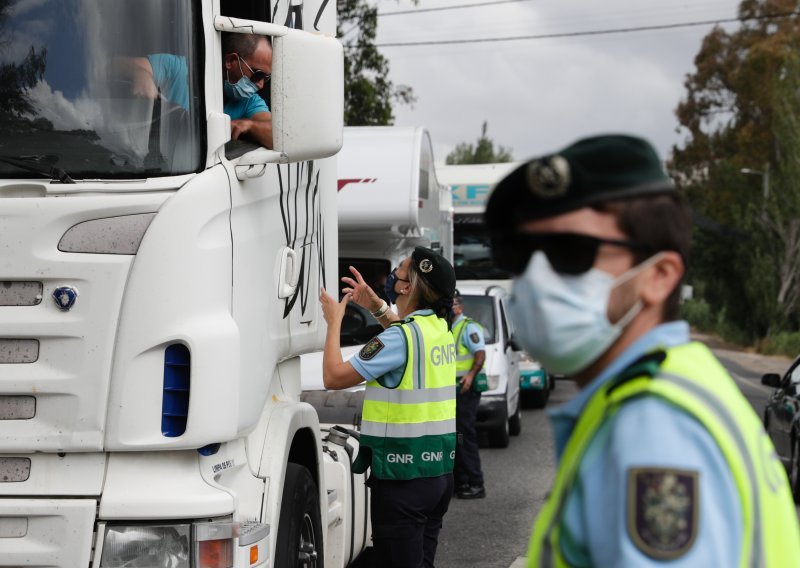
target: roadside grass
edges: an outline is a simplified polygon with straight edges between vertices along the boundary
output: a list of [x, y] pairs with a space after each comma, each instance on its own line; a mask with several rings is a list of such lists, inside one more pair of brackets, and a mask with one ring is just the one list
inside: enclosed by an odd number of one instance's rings
[[681, 307], [681, 315], [695, 330], [716, 335], [726, 342], [730, 343], [745, 349], [751, 349], [758, 353], [766, 355], [783, 355], [794, 359], [800, 353], [800, 332], [778, 332], [759, 340], [754, 344], [749, 338], [746, 333], [727, 322], [724, 311], [714, 313], [709, 305], [703, 300], [692, 299], [684, 302]]

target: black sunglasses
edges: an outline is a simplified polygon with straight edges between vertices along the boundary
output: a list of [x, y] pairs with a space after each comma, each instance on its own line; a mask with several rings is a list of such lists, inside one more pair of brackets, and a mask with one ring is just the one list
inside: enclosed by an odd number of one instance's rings
[[516, 275], [523, 274], [533, 253], [538, 250], [542, 251], [555, 271], [562, 274], [577, 275], [588, 271], [594, 264], [600, 245], [607, 244], [626, 248], [636, 251], [647, 251], [648, 247], [635, 241], [600, 238], [582, 234], [570, 233], [520, 233], [492, 239], [492, 252], [494, 263], [497, 267]]
[[271, 74], [264, 71], [260, 69], [253, 69], [242, 57], [237, 54], [239, 61], [243, 62], [245, 65], [251, 72], [250, 80], [254, 83], [257, 83], [263, 80], [266, 81], [270, 79]]

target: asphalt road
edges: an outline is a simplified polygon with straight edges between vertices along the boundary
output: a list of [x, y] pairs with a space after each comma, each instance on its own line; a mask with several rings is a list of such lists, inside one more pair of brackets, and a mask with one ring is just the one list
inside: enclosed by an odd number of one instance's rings
[[[544, 410], [523, 410], [523, 432], [517, 437], [512, 437], [510, 446], [505, 449], [481, 448], [481, 457], [486, 482], [487, 498], [479, 500], [452, 500], [439, 541], [436, 564], [438, 568], [462, 568], [466, 567], [503, 568], [516, 567], [525, 554], [533, 521], [553, 480], [555, 467], [551, 429]], [[760, 417], [771, 390], [760, 384], [761, 374], [768, 372], [783, 372], [788, 366], [788, 359], [760, 356], [722, 348], [714, 350]], [[561, 404], [573, 396], [577, 390], [570, 381], [559, 381], [551, 396], [548, 406]]]

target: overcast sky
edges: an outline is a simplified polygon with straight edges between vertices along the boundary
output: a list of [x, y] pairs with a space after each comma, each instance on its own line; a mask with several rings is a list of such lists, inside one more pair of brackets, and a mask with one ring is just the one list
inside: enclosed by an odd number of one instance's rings
[[[413, 106], [395, 106], [396, 126], [422, 125], [430, 130], [438, 163], [458, 142], [475, 142], [485, 119], [489, 124], [489, 138], [511, 149], [515, 160], [556, 150], [584, 136], [604, 132], [623, 132], [641, 135], [653, 142], [663, 159], [686, 134], [678, 132], [674, 112], [684, 93], [684, 76], [694, 71], [694, 59], [711, 24], [696, 27], [604, 35], [453, 45], [429, 45], [409, 47], [380, 47], [391, 65], [390, 78], [394, 83], [411, 85], [418, 100]], [[379, 17], [377, 44], [571, 33], [735, 18], [739, 0], [521, 0], [489, 6]], [[376, 0], [380, 14], [415, 9], [411, 0]], [[497, 0], [419, 0], [418, 9], [491, 2]]]

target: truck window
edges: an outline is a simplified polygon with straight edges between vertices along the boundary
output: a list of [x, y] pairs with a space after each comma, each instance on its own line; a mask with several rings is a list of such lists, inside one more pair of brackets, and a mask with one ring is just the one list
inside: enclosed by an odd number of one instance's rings
[[[364, 344], [384, 329], [372, 315], [369, 311], [359, 306], [354, 302], [350, 302], [343, 318], [340, 340], [343, 347]], [[384, 286], [386, 279], [392, 268], [389, 261], [384, 259], [371, 259], [339, 258], [339, 277], [351, 275], [349, 266], [354, 266], [362, 275], [364, 279], [370, 286], [382, 299], [386, 300]], [[341, 286], [338, 297], [341, 298]]]
[[488, 296], [466, 295], [462, 295], [462, 299], [464, 304], [464, 315], [480, 323], [484, 327], [485, 341], [486, 344], [496, 343], [496, 322], [494, 304], [494, 299]]
[[490, 250], [489, 234], [483, 222], [483, 216], [479, 213], [473, 214], [456, 214], [454, 222], [454, 266], [458, 280], [473, 280], [477, 279], [498, 280], [511, 278], [508, 273], [495, 267], [492, 262]]
[[[0, 147], [0, 177], [19, 177], [25, 165], [47, 170], [55, 165], [74, 179], [139, 178], [195, 172], [203, 168], [204, 132], [201, 121], [205, 117], [202, 82], [198, 5], [190, 0], [61, 0], [57, 2], [7, 1], [0, 10], [0, 55], [4, 85], [0, 97]], [[169, 85], [144, 93], [138, 91], [126, 64], [163, 55], [176, 73]]]

